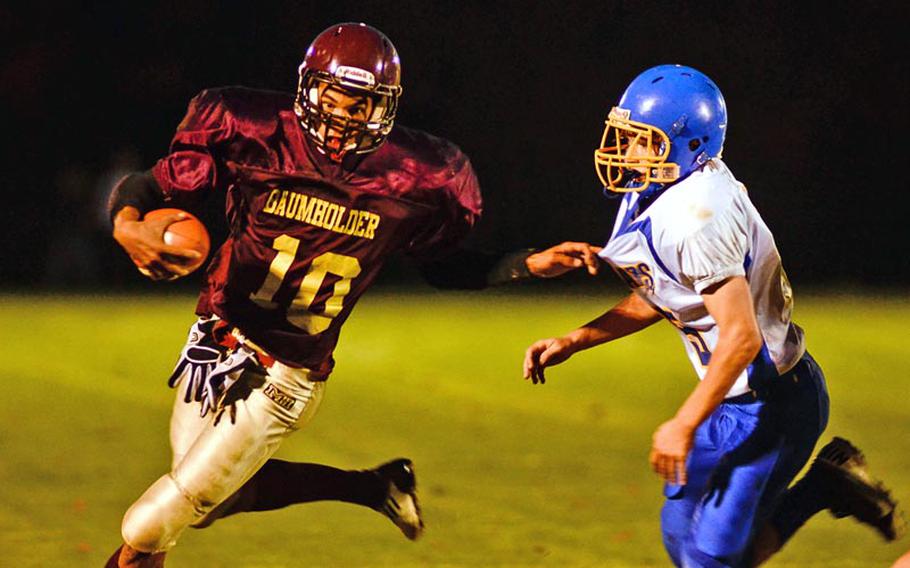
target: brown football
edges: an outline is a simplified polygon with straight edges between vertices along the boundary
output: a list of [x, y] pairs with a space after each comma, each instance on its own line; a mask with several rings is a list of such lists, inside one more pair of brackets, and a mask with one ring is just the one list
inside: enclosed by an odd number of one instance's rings
[[183, 213], [189, 217], [175, 222], [168, 226], [164, 234], [164, 240], [166, 244], [173, 246], [195, 250], [201, 256], [196, 260], [188, 261], [184, 264], [192, 272], [199, 268], [205, 261], [210, 249], [210, 239], [207, 229], [200, 220], [188, 212], [175, 208], [164, 208], [151, 211], [145, 214], [144, 219], [147, 220], [172, 214]]

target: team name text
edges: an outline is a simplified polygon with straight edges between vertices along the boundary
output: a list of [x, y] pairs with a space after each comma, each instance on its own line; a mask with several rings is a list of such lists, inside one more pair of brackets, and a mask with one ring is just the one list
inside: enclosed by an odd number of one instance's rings
[[369, 211], [352, 209], [349, 210], [344, 206], [315, 197], [287, 190], [274, 189], [270, 194], [262, 211], [265, 213], [294, 220], [343, 234], [373, 240], [380, 221], [380, 215]]

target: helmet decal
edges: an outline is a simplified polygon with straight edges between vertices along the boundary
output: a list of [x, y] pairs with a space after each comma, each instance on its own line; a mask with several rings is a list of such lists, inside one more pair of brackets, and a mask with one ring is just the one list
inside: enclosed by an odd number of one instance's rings
[[361, 84], [369, 88], [375, 87], [376, 83], [375, 76], [371, 72], [358, 68], [344, 65], [340, 65], [334, 69], [333, 74], [340, 81], [344, 83]]
[[[374, 151], [382, 144], [392, 129], [402, 88], [400, 84], [400, 60], [394, 47], [387, 37], [377, 30], [365, 24], [346, 23], [333, 26], [319, 34], [307, 50], [305, 57], [298, 70], [299, 78], [294, 110], [306, 135], [318, 150], [338, 162], [348, 153], [362, 154]], [[328, 108], [321, 99], [329, 88], [347, 97], [363, 100], [368, 111], [366, 116], [354, 117]]]

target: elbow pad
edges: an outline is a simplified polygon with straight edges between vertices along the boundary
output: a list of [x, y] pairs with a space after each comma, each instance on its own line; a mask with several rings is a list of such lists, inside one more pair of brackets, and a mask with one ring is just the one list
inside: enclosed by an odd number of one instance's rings
[[108, 210], [109, 216], [112, 221], [118, 212], [126, 206], [136, 207], [143, 215], [147, 212], [164, 206], [164, 198], [162, 190], [150, 171], [144, 172], [137, 172], [127, 175], [116, 184], [111, 193], [108, 203]]
[[427, 282], [435, 287], [443, 289], [472, 289], [477, 290], [530, 277], [525, 261], [534, 250], [526, 250], [505, 254], [489, 253], [462, 249], [441, 260], [421, 265], [420, 270]]

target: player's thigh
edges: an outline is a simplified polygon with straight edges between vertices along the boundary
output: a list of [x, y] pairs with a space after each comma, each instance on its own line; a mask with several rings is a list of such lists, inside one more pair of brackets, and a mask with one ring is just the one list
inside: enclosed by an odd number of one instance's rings
[[259, 373], [245, 373], [229, 391], [227, 398], [229, 402], [219, 414], [205, 425], [171, 475], [181, 489], [203, 509], [216, 505], [240, 488], [274, 453], [286, 437], [313, 417], [323, 397], [325, 382], [312, 382], [306, 379], [306, 372], [275, 365], [265, 376]]
[[182, 460], [188, 450], [213, 418], [211, 414], [204, 416], [200, 416], [201, 403], [197, 401], [185, 402], [184, 388], [177, 387], [170, 422], [170, 440], [172, 455], [171, 469], [175, 468]]
[[779, 462], [784, 441], [777, 431], [779, 424], [772, 409], [767, 403], [758, 400], [745, 404], [723, 403], [711, 417], [724, 425], [716, 434], [715, 443], [721, 455], [717, 460], [702, 497], [693, 514], [694, 521], [687, 539], [692, 541], [689, 548], [698, 550], [714, 557], [735, 557], [746, 548], [750, 540], [765, 489]]
[[802, 406], [805, 418], [800, 425], [801, 430], [817, 430], [818, 438], [826, 427], [829, 419], [830, 403], [824, 372], [811, 355], [807, 352], [793, 371], [797, 379], [798, 388], [796, 402]]
[[694, 515], [698, 519], [692, 530], [693, 545], [700, 551], [716, 557], [737, 558], [747, 547], [773, 502], [787, 487], [809, 458], [826, 420], [826, 394], [820, 392], [815, 381], [806, 381], [769, 400], [743, 404], [723, 404], [718, 410], [728, 416], [734, 426], [723, 441], [723, 456], [711, 476], [708, 488]]
[[711, 476], [724, 454], [724, 448], [721, 442], [734, 425], [729, 417], [722, 410], [714, 413], [698, 427], [693, 440], [693, 446], [687, 459], [687, 484], [683, 486], [668, 483], [664, 485], [664, 495], [665, 499], [661, 512], [661, 526], [664, 546], [671, 557], [678, 565], [683, 543], [690, 533], [696, 509], [703, 499], [708, 487]]
[[797, 380], [793, 389], [777, 406], [778, 420], [782, 426], [780, 433], [782, 440], [780, 456], [763, 494], [760, 515], [762, 519], [770, 515], [778, 497], [786, 491], [792, 481], [809, 460], [819, 439], [827, 424], [829, 411], [829, 400], [823, 372], [808, 354], [793, 372]]
[[797, 367], [794, 387], [779, 391], [779, 395], [767, 401], [758, 400], [744, 404], [723, 403], [707, 421], [717, 426], [710, 430], [711, 441], [718, 449], [720, 456], [714, 455], [716, 466], [710, 473], [703, 497], [691, 515], [695, 520], [691, 527], [689, 549], [715, 557], [735, 560], [743, 553], [776, 499], [787, 487], [811, 455], [815, 444], [827, 424], [828, 398], [822, 373], [808, 355]]

